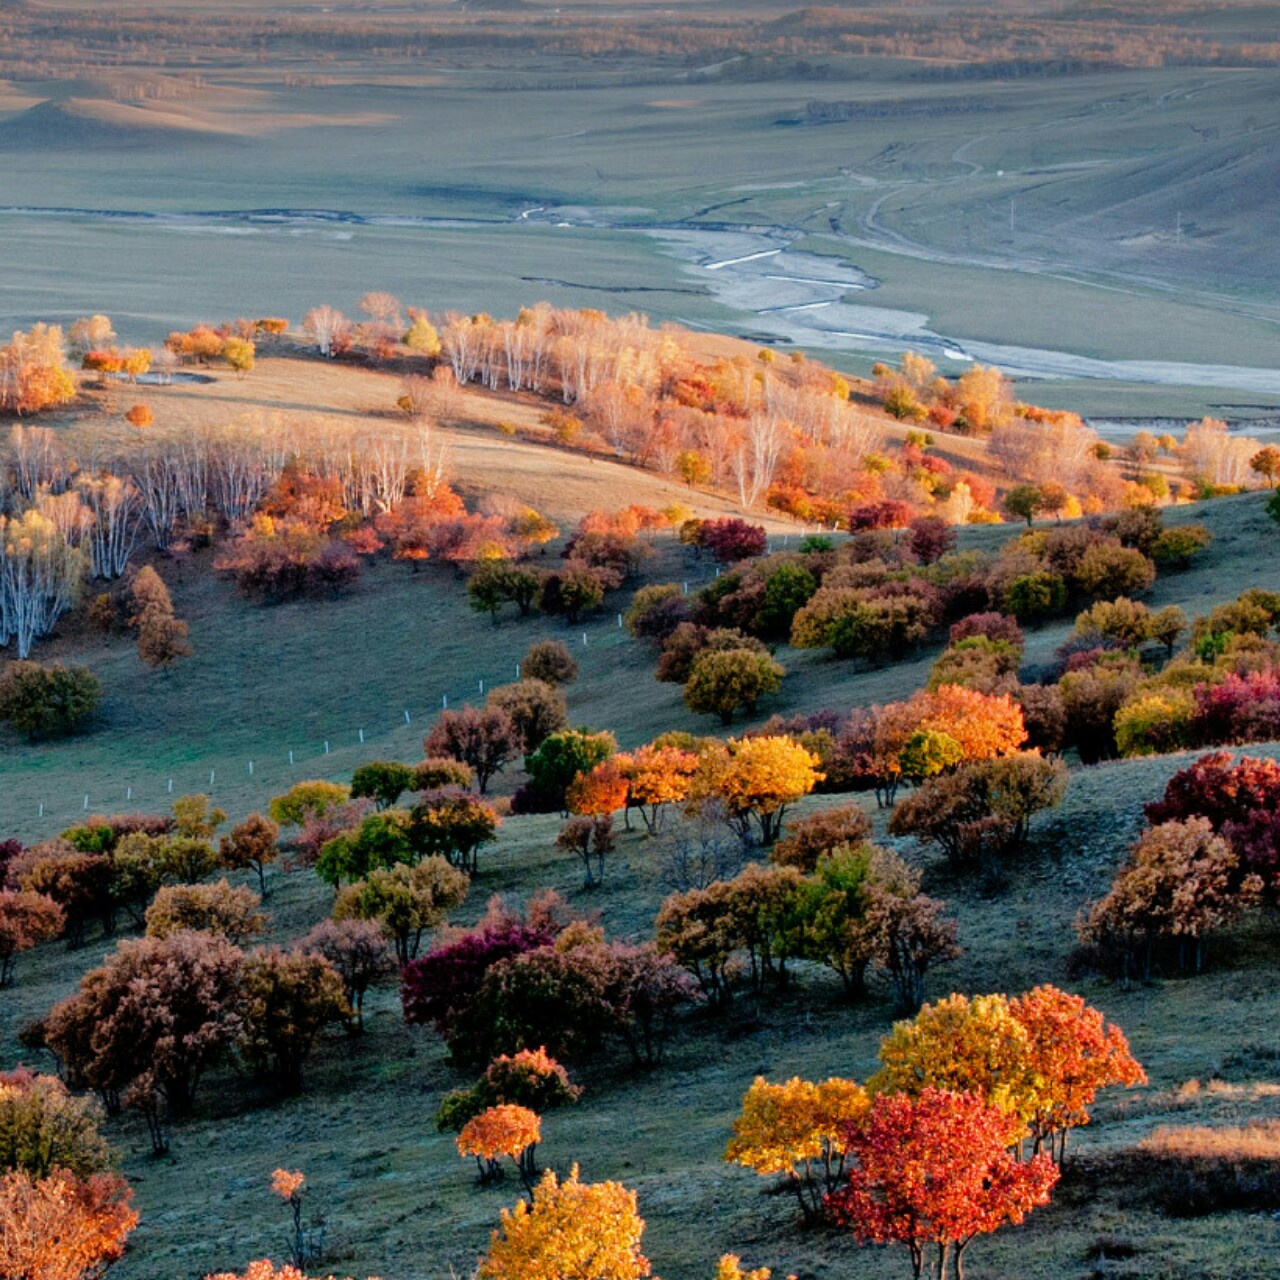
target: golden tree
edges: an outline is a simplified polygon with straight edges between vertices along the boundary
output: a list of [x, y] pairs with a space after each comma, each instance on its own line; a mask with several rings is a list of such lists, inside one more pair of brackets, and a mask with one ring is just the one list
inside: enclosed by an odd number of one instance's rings
[[777, 838], [787, 806], [811, 792], [824, 775], [818, 771], [819, 759], [792, 738], [785, 736], [762, 736], [729, 741], [727, 754], [713, 770], [713, 789], [745, 832], [754, 823], [758, 827], [761, 843], [768, 846]]
[[763, 1177], [781, 1174], [797, 1196], [805, 1220], [816, 1221], [824, 1215], [824, 1197], [834, 1191], [843, 1177], [847, 1146], [844, 1136], [846, 1126], [861, 1123], [870, 1106], [867, 1091], [854, 1081], [834, 1077], [817, 1084], [794, 1077], [782, 1084], [771, 1084], [763, 1077], [757, 1077], [743, 1098], [742, 1112], [734, 1124], [734, 1136], [726, 1149], [725, 1160], [751, 1169]]
[[501, 1227], [493, 1233], [489, 1249], [480, 1260], [477, 1280], [640, 1280], [651, 1275], [651, 1265], [639, 1248], [645, 1223], [638, 1213], [635, 1193], [616, 1182], [583, 1184], [576, 1164], [565, 1182], [559, 1182], [554, 1172], [548, 1170], [532, 1193], [532, 1203], [519, 1202], [513, 1210], [503, 1210]]
[[537, 1114], [527, 1107], [513, 1104], [499, 1104], [486, 1109], [465, 1123], [456, 1140], [460, 1156], [475, 1156], [480, 1172], [481, 1185], [501, 1179], [500, 1160], [504, 1155], [513, 1161], [528, 1190], [532, 1193], [530, 1177], [534, 1169], [533, 1151], [541, 1137], [540, 1120]]

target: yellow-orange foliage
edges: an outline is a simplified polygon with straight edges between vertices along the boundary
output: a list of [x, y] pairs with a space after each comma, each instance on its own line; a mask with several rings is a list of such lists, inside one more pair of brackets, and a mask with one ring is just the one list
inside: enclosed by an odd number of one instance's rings
[[1124, 1034], [1078, 997], [1046, 985], [1011, 1000], [1000, 994], [967, 997], [958, 993], [923, 1008], [914, 1020], [897, 1023], [880, 1047], [881, 1069], [868, 1083], [872, 1093], [917, 1093], [929, 1087], [973, 1094], [1012, 1117], [1011, 1141], [1031, 1137], [1036, 1151], [1058, 1136], [1063, 1152], [1069, 1128], [1089, 1123], [1089, 1109], [1101, 1087], [1144, 1084], [1147, 1076], [1130, 1052]]
[[305, 1183], [305, 1175], [300, 1171], [289, 1171], [279, 1167], [272, 1173], [271, 1190], [284, 1201], [290, 1202], [300, 1193]]
[[710, 766], [712, 788], [723, 800], [732, 814], [742, 817], [753, 817], [760, 823], [762, 842], [770, 845], [777, 835], [786, 806], [810, 793], [824, 775], [818, 771], [819, 759], [791, 737], [784, 736], [762, 736], [728, 741], [728, 754], [717, 760], [704, 758], [704, 765]]
[[784, 1175], [796, 1193], [806, 1217], [820, 1216], [823, 1193], [833, 1191], [842, 1174], [845, 1153], [844, 1126], [862, 1122], [870, 1107], [867, 1091], [854, 1081], [834, 1077], [817, 1084], [795, 1077], [781, 1084], [771, 1084], [763, 1077], [757, 1077], [743, 1098], [742, 1112], [734, 1124], [734, 1136], [726, 1149], [725, 1160], [750, 1168], [762, 1176]]
[[582, 1184], [575, 1164], [568, 1179], [562, 1184], [550, 1170], [533, 1191], [532, 1205], [522, 1201], [511, 1211], [503, 1210], [501, 1228], [493, 1233], [488, 1252], [481, 1258], [478, 1280], [641, 1280], [651, 1274], [651, 1265], [639, 1249], [645, 1222], [637, 1212], [635, 1193], [618, 1183]]
[[566, 804], [571, 813], [584, 816], [605, 816], [623, 808], [628, 804], [629, 784], [627, 773], [628, 758], [615, 756], [598, 764], [589, 773], [577, 775], [566, 791]]
[[661, 806], [669, 804], [682, 804], [688, 797], [693, 779], [699, 768], [699, 757], [692, 752], [675, 747], [644, 746], [632, 754], [625, 766], [630, 782], [630, 802], [640, 808], [649, 831], [656, 830]]
[[37, 1180], [18, 1170], [0, 1179], [0, 1276], [17, 1280], [86, 1280], [96, 1277], [123, 1254], [127, 1238], [137, 1224], [138, 1215], [130, 1206], [131, 1191], [122, 1177], [101, 1173], [83, 1181], [58, 1169], [47, 1178]]
[[[243, 1273], [219, 1273], [206, 1276], [204, 1280], [309, 1280], [302, 1271], [289, 1263], [278, 1268], [269, 1260], [263, 1259], [250, 1263]], [[368, 1280], [379, 1280], [376, 1276]], [[327, 1280], [335, 1280], [332, 1276]]]
[[937, 690], [917, 695], [921, 715], [916, 727], [946, 734], [960, 746], [965, 761], [976, 761], [1009, 754], [1018, 749], [1027, 738], [1021, 707], [1008, 695], [989, 695], [957, 685], [942, 685]]
[[770, 1280], [771, 1272], [768, 1268], [760, 1268], [745, 1272], [742, 1268], [740, 1259], [737, 1255], [725, 1254], [720, 1258], [715, 1275], [715, 1280]]
[[467, 1122], [455, 1140], [460, 1155], [495, 1161], [504, 1156], [517, 1160], [526, 1149], [540, 1141], [540, 1119], [532, 1110], [522, 1106], [505, 1104], [488, 1108]]
[[1059, 1134], [1064, 1152], [1068, 1130], [1090, 1122], [1089, 1108], [1101, 1088], [1115, 1085], [1134, 1086], [1147, 1083], [1146, 1073], [1131, 1052], [1122, 1029], [1106, 1022], [1101, 1012], [1087, 1005], [1084, 999], [1046, 984], [1010, 1001], [1009, 1011], [1027, 1033], [1031, 1069], [1042, 1083], [1030, 1121], [1036, 1149]]

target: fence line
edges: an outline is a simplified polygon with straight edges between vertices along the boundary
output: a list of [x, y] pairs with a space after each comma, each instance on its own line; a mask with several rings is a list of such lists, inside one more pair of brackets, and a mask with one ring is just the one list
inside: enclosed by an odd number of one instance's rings
[[[50, 831], [73, 825], [87, 814], [120, 812], [132, 807], [157, 804], [166, 809], [174, 796], [202, 791], [216, 802], [220, 792], [234, 794], [249, 785], [271, 796], [308, 777], [323, 772], [347, 774], [367, 757], [360, 749], [377, 741], [392, 755], [401, 747], [415, 749], [405, 738], [420, 742], [443, 710], [458, 707], [469, 699], [483, 700], [487, 689], [521, 678], [519, 661], [511, 665], [510, 674], [476, 676], [467, 687], [441, 690], [423, 705], [381, 710], [348, 729], [304, 743], [263, 745], [244, 755], [238, 767], [240, 783], [226, 780], [227, 755], [214, 756], [224, 771], [219, 783], [218, 766], [207, 766], [194, 762], [181, 769], [152, 773], [144, 784], [138, 780], [110, 785], [78, 778], [75, 787], [62, 797], [33, 796], [28, 803], [15, 808], [15, 817], [29, 808], [31, 819], [49, 823]], [[621, 611], [613, 616], [594, 620], [565, 638], [572, 648], [612, 648], [630, 641]], [[687, 596], [722, 575], [718, 566], [711, 577], [682, 580], [683, 593]], [[789, 549], [789, 535], [770, 539], [770, 552]], [[346, 762], [349, 753], [362, 757], [350, 766]], [[343, 759], [342, 768], [334, 768], [335, 757]]]

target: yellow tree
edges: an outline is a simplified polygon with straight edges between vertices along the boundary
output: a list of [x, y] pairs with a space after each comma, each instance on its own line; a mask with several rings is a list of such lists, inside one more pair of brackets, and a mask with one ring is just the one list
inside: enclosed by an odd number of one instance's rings
[[846, 1153], [844, 1126], [860, 1124], [870, 1107], [867, 1091], [854, 1081], [834, 1077], [817, 1084], [795, 1077], [781, 1084], [771, 1084], [763, 1077], [757, 1077], [743, 1098], [742, 1112], [734, 1124], [734, 1136], [726, 1149], [725, 1160], [741, 1165], [767, 1177], [782, 1175], [796, 1195], [805, 1219], [814, 1222], [824, 1216], [824, 1196], [833, 1192], [842, 1180]]
[[503, 1210], [501, 1227], [493, 1233], [489, 1249], [480, 1260], [477, 1280], [640, 1280], [651, 1275], [651, 1265], [640, 1249], [644, 1221], [638, 1213], [635, 1193], [616, 1182], [581, 1184], [576, 1164], [563, 1184], [549, 1169], [533, 1192], [531, 1205], [522, 1201], [512, 1210]]
[[818, 769], [819, 759], [791, 737], [783, 736], [761, 736], [728, 741], [726, 753], [713, 768], [714, 792], [722, 799], [732, 819], [736, 820], [743, 834], [749, 833], [753, 823], [758, 826], [761, 844], [770, 846], [779, 834], [787, 806], [807, 795], [824, 776]]
[[1043, 1082], [1034, 1069], [1029, 1032], [1012, 1014], [1006, 997], [998, 994], [969, 997], [955, 993], [938, 1002], [924, 1006], [913, 1020], [897, 1022], [880, 1047], [881, 1068], [867, 1083], [872, 1095], [897, 1093], [916, 1094], [929, 1087], [972, 1095], [1021, 1121], [1019, 1139], [1025, 1137], [1031, 1120], [1041, 1106]]
[[740, 1259], [737, 1255], [725, 1254], [719, 1260], [714, 1280], [770, 1280], [771, 1272], [768, 1268], [760, 1268], [745, 1272], [742, 1268]]
[[630, 803], [638, 808], [649, 832], [656, 835], [660, 828], [664, 806], [683, 803], [688, 797], [700, 761], [695, 753], [675, 747], [650, 746], [642, 747], [632, 754], [627, 772], [630, 780]]

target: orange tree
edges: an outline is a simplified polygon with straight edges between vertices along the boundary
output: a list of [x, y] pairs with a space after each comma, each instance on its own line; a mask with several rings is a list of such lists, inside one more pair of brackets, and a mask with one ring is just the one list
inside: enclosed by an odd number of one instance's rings
[[534, 1150], [541, 1137], [540, 1120], [537, 1114], [526, 1107], [513, 1104], [499, 1104], [488, 1108], [466, 1122], [455, 1141], [460, 1155], [475, 1157], [480, 1171], [479, 1180], [482, 1186], [501, 1178], [500, 1161], [504, 1155], [514, 1162], [527, 1190], [532, 1194], [531, 1174], [536, 1171]]
[[897, 1023], [880, 1047], [881, 1068], [867, 1084], [872, 1093], [918, 1093], [929, 1087], [973, 1094], [1007, 1115], [1014, 1126], [1016, 1143], [1030, 1135], [1036, 1155], [1047, 1145], [1050, 1154], [1064, 1154], [1068, 1129], [1089, 1123], [1089, 1108], [1102, 1087], [1143, 1084], [1146, 1078], [1121, 1031], [1079, 997], [1046, 985], [1011, 1000], [1000, 994], [968, 997], [957, 993], [923, 1008], [914, 1020]]
[[629, 803], [638, 808], [649, 834], [658, 834], [665, 806], [683, 803], [688, 797], [692, 780], [698, 769], [698, 758], [695, 753], [672, 746], [662, 747], [651, 745], [640, 748], [629, 756], [626, 768], [630, 784]]
[[124, 1179], [114, 1174], [96, 1174], [82, 1181], [64, 1170], [56, 1170], [47, 1178], [35, 1179], [23, 1171], [8, 1172], [0, 1181], [0, 1275], [18, 1280], [94, 1280], [124, 1253], [127, 1239], [139, 1219], [130, 1205], [131, 1191]]
[[1019, 1162], [1010, 1151], [1011, 1117], [975, 1095], [928, 1088], [918, 1095], [888, 1094], [875, 1098], [865, 1124], [846, 1126], [846, 1140], [855, 1163], [846, 1186], [828, 1198], [828, 1209], [839, 1222], [850, 1227], [860, 1243], [906, 1243], [915, 1280], [924, 1275], [927, 1258], [936, 1259], [936, 1280], [964, 1280], [964, 1252], [975, 1236], [991, 1233], [1007, 1222], [1018, 1223], [1035, 1207], [1046, 1203], [1059, 1175], [1054, 1163], [1044, 1154]]
[[1101, 1012], [1087, 1005], [1084, 999], [1046, 984], [1008, 1002], [1010, 1013], [1026, 1032], [1030, 1066], [1040, 1084], [1035, 1106], [1029, 1117], [1034, 1150], [1037, 1154], [1047, 1144], [1050, 1155], [1061, 1161], [1065, 1156], [1069, 1129], [1090, 1123], [1089, 1109], [1101, 1088], [1115, 1085], [1134, 1086], [1146, 1083], [1146, 1074], [1131, 1052], [1122, 1029], [1106, 1022]]
[[570, 813], [580, 816], [604, 817], [628, 806], [630, 787], [628, 775], [631, 758], [621, 755], [615, 755], [597, 764], [588, 772], [578, 774], [566, 789], [566, 804]]

